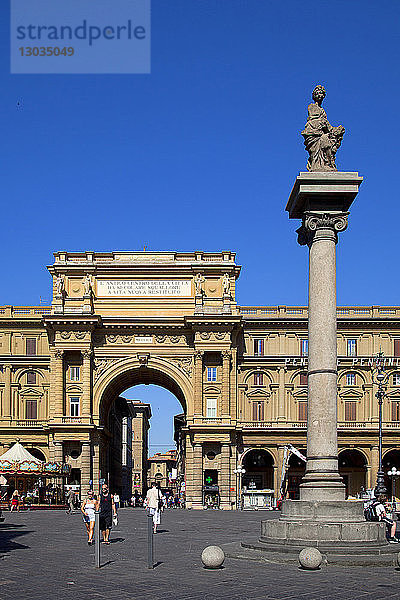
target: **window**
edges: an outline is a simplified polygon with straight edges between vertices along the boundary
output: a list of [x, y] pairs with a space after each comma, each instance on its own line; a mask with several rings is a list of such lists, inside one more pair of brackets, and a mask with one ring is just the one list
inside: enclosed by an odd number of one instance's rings
[[37, 419], [37, 400], [36, 398], [34, 399], [27, 399], [26, 402], [26, 419], [30, 419], [35, 420]]
[[36, 373], [32, 371], [31, 371], [27, 373], [27, 384], [36, 384]]
[[207, 367], [207, 381], [210, 382], [216, 382], [217, 380], [217, 367]]
[[303, 372], [304, 373], [300, 373], [300, 382], [299, 382], [301, 386], [306, 386], [308, 383], [308, 378], [307, 373]]
[[80, 398], [78, 397], [71, 397], [70, 400], [70, 416], [76, 417], [79, 416], [80, 412]]
[[264, 419], [264, 402], [262, 401], [253, 401], [252, 406], [252, 420], [255, 421], [263, 421]]
[[348, 339], [347, 342], [347, 356], [356, 356], [357, 354], [357, 343], [356, 339]]
[[400, 373], [394, 373], [393, 376], [393, 385], [396, 386], [400, 386]]
[[396, 357], [400, 357], [400, 339], [395, 339], [394, 342], [394, 356]]
[[308, 339], [301, 339], [300, 342], [300, 352], [301, 356], [307, 356], [308, 354]]
[[346, 385], [351, 386], [357, 385], [356, 384], [356, 375], [353, 373], [347, 373], [346, 376]]
[[254, 356], [259, 356], [257, 357], [264, 356], [264, 339], [254, 339]]
[[356, 401], [346, 401], [345, 404], [345, 421], [356, 421]]
[[395, 422], [399, 422], [400, 420], [400, 401], [392, 401], [391, 404], [391, 420]]
[[206, 417], [209, 418], [215, 418], [217, 414], [217, 399], [215, 398], [208, 398], [206, 401]]
[[79, 381], [80, 377], [80, 367], [78, 366], [71, 366], [70, 369], [70, 380], [73, 381]]
[[258, 386], [262, 386], [263, 384], [263, 373], [254, 373], [254, 385]]
[[37, 355], [36, 354], [36, 338], [27, 338], [26, 341], [26, 355], [31, 356]]
[[298, 404], [298, 420], [304, 422], [302, 421], [307, 421], [307, 401], [299, 401]]

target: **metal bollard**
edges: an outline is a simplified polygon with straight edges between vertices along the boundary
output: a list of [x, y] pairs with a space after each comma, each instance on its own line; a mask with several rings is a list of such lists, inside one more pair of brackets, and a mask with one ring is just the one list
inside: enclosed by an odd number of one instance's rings
[[100, 511], [95, 511], [95, 529], [94, 533], [95, 545], [95, 568], [100, 568], [100, 534], [99, 517]]
[[154, 555], [153, 534], [153, 518], [151, 514], [148, 514], [148, 565], [148, 569], [153, 569], [154, 567]]

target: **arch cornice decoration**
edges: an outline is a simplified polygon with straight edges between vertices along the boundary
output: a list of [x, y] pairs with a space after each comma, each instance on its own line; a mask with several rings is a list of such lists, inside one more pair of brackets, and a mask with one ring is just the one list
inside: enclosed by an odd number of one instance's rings
[[[142, 364], [137, 356], [114, 360], [110, 362], [94, 383], [93, 394], [93, 417], [99, 424], [105, 396], [113, 385], [123, 387], [118, 394], [131, 385], [139, 384], [143, 382], [161, 385], [176, 395], [188, 416], [193, 415], [193, 385], [190, 377], [176, 364], [171, 360], [162, 357], [149, 355], [146, 366]], [[126, 383], [126, 388], [122, 386]]]
[[270, 392], [264, 389], [260, 388], [255, 388], [245, 393], [248, 398], [251, 398], [256, 396], [259, 397], [261, 396], [265, 398], [270, 398], [271, 394]]
[[277, 465], [277, 456], [275, 450], [271, 448], [267, 448], [260, 446], [261, 447], [257, 446], [257, 447], [247, 447], [239, 457], [239, 466], [243, 466], [243, 460], [246, 456], [248, 454], [253, 451], [258, 451], [262, 450], [266, 452], [272, 457], [273, 461], [273, 466]]
[[275, 383], [273, 378], [266, 368], [253, 368], [247, 371], [246, 371], [243, 379], [243, 383], [250, 385], [252, 385], [247, 382], [255, 374], [263, 373], [261, 374], [265, 375], [268, 380], [266, 384], [264, 385], [269, 385]]
[[292, 396], [296, 399], [301, 400], [305, 399], [306, 401], [308, 397], [308, 389], [306, 386], [305, 388], [299, 389], [294, 392], [292, 392]]
[[344, 391], [340, 391], [339, 396], [342, 399], [359, 399], [363, 398], [364, 394], [357, 389], [355, 388], [347, 388], [342, 390]]

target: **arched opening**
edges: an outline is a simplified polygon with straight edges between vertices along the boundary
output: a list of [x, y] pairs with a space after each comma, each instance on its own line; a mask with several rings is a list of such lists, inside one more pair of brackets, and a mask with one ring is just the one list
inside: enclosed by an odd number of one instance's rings
[[27, 449], [29, 452], [31, 454], [36, 458], [41, 461], [46, 462], [47, 459], [46, 458], [44, 454], [41, 450], [34, 448], [27, 448]]
[[365, 491], [366, 485], [367, 460], [363, 453], [355, 449], [347, 449], [340, 452], [338, 462], [340, 475], [343, 477], [343, 481], [346, 487], [346, 497], [357, 497]]
[[274, 485], [274, 460], [271, 454], [267, 450], [261, 449], [252, 449], [243, 456], [242, 465], [246, 472], [243, 476], [243, 489], [250, 490], [273, 489]]
[[393, 449], [387, 452], [383, 457], [382, 461], [382, 465], [385, 476], [385, 484], [388, 491], [388, 496], [400, 498], [400, 482], [398, 477], [394, 478], [388, 475], [388, 471], [389, 471], [394, 467], [400, 471], [400, 450]]
[[[165, 492], [175, 495], [181, 491], [181, 484], [184, 479], [184, 460], [177, 456], [176, 447], [180, 447], [179, 441], [180, 433], [186, 419], [187, 395], [182, 374], [174, 373], [174, 368], [166, 369], [155, 368], [151, 366], [122, 365], [120, 369], [110, 374], [107, 381], [97, 389], [99, 423], [103, 430], [100, 446], [99, 466], [100, 480], [108, 480], [111, 490], [117, 492], [123, 501], [130, 499], [132, 495], [142, 496], [151, 482], [156, 481]], [[178, 413], [181, 419], [174, 419]]]
[[[289, 499], [296, 500], [300, 498], [300, 485], [303, 477], [305, 473], [305, 462], [300, 458], [294, 454], [291, 454], [289, 461], [288, 479], [287, 486], [287, 498]], [[306, 450], [299, 449], [302, 454], [305, 455]]]

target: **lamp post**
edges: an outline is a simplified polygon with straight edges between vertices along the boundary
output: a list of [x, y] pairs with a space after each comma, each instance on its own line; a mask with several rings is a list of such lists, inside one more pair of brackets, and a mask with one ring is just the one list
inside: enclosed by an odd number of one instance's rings
[[237, 488], [238, 492], [238, 496], [236, 504], [236, 509], [241, 511], [242, 507], [242, 475], [244, 475], [246, 471], [243, 467], [239, 466], [234, 472], [238, 477], [238, 484]]
[[383, 365], [379, 360], [383, 357], [383, 353], [379, 352], [377, 356], [376, 368], [377, 372], [375, 379], [372, 377], [373, 382], [379, 387], [375, 395], [378, 400], [379, 414], [379, 466], [376, 483], [375, 492], [375, 496], [377, 497], [381, 494], [387, 494], [387, 491], [384, 480], [384, 472], [382, 466], [382, 410], [383, 400], [385, 396], [384, 385], [386, 377]]
[[397, 467], [392, 467], [392, 469], [387, 472], [387, 475], [392, 478], [392, 503], [393, 511], [396, 511], [395, 494], [395, 478], [400, 475], [400, 471], [395, 468]]

